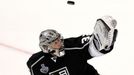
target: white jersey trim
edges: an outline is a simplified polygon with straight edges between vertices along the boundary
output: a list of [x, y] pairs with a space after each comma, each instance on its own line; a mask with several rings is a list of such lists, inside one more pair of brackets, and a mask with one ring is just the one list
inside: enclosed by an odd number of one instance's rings
[[87, 43], [83, 46], [81, 47], [77, 47], [69, 48], [65, 48], [65, 50], [71, 50], [78, 49], [82, 49], [87, 45], [89, 44], [89, 42]]

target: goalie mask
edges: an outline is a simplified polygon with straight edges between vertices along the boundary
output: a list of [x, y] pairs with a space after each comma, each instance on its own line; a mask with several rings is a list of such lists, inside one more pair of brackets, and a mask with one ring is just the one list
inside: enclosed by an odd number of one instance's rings
[[65, 53], [63, 47], [64, 47], [63, 43], [63, 41], [64, 43], [63, 38], [60, 34], [61, 33], [59, 33], [55, 30], [51, 29], [47, 29], [47, 30], [41, 32], [39, 37], [39, 41], [40, 41], [39, 45], [41, 49], [44, 53], [49, 53], [53, 55], [53, 56], [57, 56], [60, 57], [64, 55]]

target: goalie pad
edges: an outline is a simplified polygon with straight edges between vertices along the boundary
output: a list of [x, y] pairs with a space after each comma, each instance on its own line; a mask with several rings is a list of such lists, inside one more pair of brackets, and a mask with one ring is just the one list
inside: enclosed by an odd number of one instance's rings
[[94, 28], [94, 32], [93, 33], [95, 37], [98, 41], [99, 45], [98, 48], [99, 46], [99, 51], [103, 50], [106, 49], [104, 50], [109, 50], [110, 46], [114, 44], [113, 41], [115, 41], [116, 37], [115, 37], [117, 34], [117, 29], [115, 29], [116, 25], [117, 25], [117, 21], [110, 16], [105, 16], [101, 18], [97, 20], [97, 21]]

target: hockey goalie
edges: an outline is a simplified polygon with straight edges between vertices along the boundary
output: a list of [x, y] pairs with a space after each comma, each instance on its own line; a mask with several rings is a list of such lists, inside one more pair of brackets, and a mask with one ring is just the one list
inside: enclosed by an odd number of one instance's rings
[[55, 30], [53, 29], [48, 29], [41, 32], [39, 38], [39, 46], [41, 49], [42, 50], [38, 52], [33, 54], [29, 59], [27, 62], [27, 65], [30, 71], [31, 75], [99, 75], [99, 74], [95, 68], [86, 61], [88, 60], [95, 57], [103, 55], [110, 52], [113, 49], [115, 41], [116, 41], [117, 31], [116, 27], [117, 23], [115, 19], [114, 19], [110, 16], [104, 16], [104, 17], [97, 19], [96, 24], [95, 24], [93, 33], [90, 35], [83, 35], [76, 37], [66, 38], [64, 39], [62, 35]]

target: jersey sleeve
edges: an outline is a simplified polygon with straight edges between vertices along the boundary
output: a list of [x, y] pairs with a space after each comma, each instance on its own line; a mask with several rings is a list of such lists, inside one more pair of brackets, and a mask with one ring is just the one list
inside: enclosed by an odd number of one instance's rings
[[86, 45], [88, 43], [91, 37], [91, 35], [80, 35], [82, 36], [68, 38], [64, 40], [65, 49], [66, 48], [73, 48], [71, 49], [76, 48], [83, 48], [85, 44]]
[[35, 55], [32, 55], [28, 60], [26, 64], [27, 64], [27, 66], [29, 69], [30, 75], [32, 75], [31, 66], [34, 62], [35, 61], [34, 57], [35, 59]]
[[86, 53], [85, 52], [86, 58], [88, 55], [88, 59], [94, 57], [103, 55], [110, 52], [113, 48], [114, 45], [113, 45], [109, 48], [107, 49], [99, 50], [99, 41], [98, 43], [99, 40], [95, 38], [93, 34], [91, 35], [82, 35], [78, 37], [74, 37], [66, 39], [65, 40], [65, 48], [66, 50], [71, 49], [75, 49], [73, 50], [78, 49], [80, 49], [85, 51]]
[[37, 59], [35, 54], [34, 54], [28, 59], [27, 64], [28, 68], [30, 69], [31, 66]]
[[27, 64], [27, 66], [29, 69], [30, 74], [33, 75], [31, 68], [32, 64], [37, 60], [37, 58], [36, 54], [34, 54], [28, 59]]
[[[42, 52], [38, 52], [34, 54], [28, 59], [27, 64], [27, 65], [29, 69], [30, 74], [32, 75], [39, 75], [35, 72], [34, 74], [33, 71], [32, 67], [39, 59], [40, 61], [41, 55], [42, 57]], [[35, 73], [36, 73], [37, 74], [35, 74]], [[44, 73], [44, 75], [45, 75], [45, 74]]]

